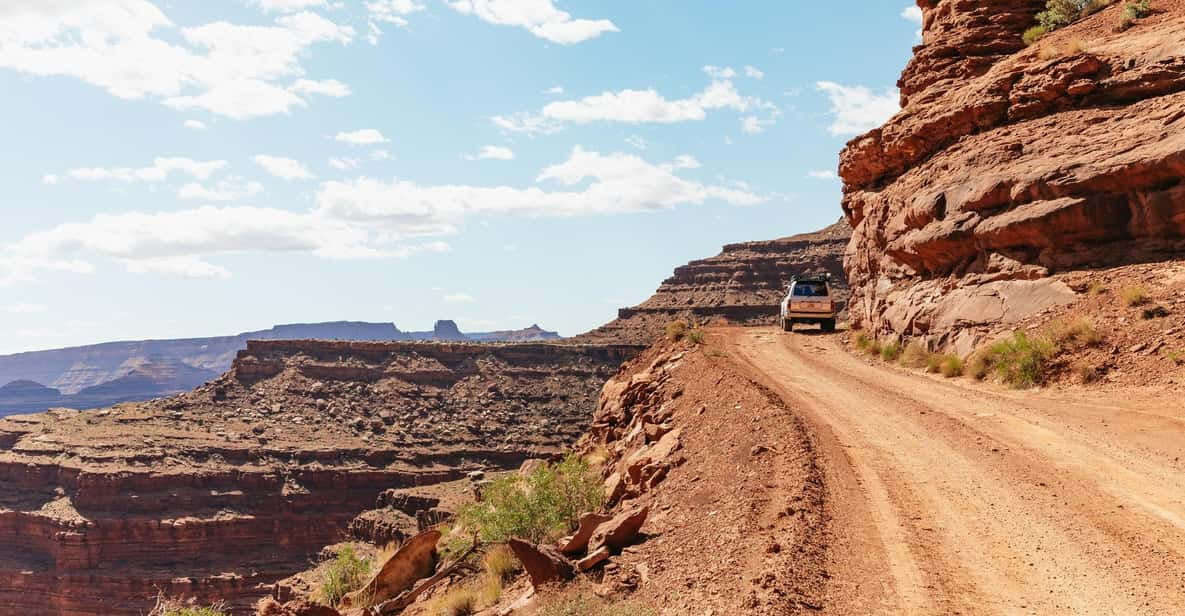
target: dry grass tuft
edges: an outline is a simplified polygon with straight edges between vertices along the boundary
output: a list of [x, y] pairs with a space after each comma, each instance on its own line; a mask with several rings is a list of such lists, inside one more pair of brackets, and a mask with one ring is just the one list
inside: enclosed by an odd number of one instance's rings
[[1121, 292], [1121, 298], [1124, 304], [1129, 307], [1135, 307], [1140, 306], [1148, 302], [1149, 298], [1147, 290], [1141, 286], [1125, 287]]

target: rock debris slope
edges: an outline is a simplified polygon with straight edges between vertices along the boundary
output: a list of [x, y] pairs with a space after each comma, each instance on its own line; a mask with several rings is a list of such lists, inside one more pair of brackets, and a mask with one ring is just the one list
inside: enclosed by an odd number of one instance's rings
[[841, 155], [840, 172], [845, 183], [843, 207], [855, 230], [844, 260], [853, 291], [852, 320], [879, 333], [929, 336], [938, 344], [968, 350], [993, 328], [1018, 322], [1028, 315], [1073, 301], [1076, 295], [1060, 278], [1062, 272], [1174, 258], [1185, 248], [1185, 6], [1178, 0], [1155, 0], [1153, 13], [1123, 32], [1117, 29], [1124, 3], [1120, 2], [1053, 33], [1027, 49], [1021, 39], [1045, 0], [921, 0], [925, 37], [899, 81], [903, 110], [881, 127], [850, 142]]

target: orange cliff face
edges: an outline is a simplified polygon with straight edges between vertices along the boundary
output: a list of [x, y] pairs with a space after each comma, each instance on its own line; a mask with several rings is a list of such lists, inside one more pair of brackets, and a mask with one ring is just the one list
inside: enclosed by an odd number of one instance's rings
[[851, 141], [841, 155], [840, 172], [845, 184], [843, 206], [855, 230], [844, 260], [853, 292], [851, 315], [854, 322], [879, 334], [928, 337], [933, 343], [967, 352], [984, 337], [1045, 310], [1076, 300], [1064, 276], [1082, 269], [1172, 259], [1185, 250], [1185, 50], [1185, 4], [1177, 0], [1153, 1], [1154, 13], [1122, 31], [1117, 28], [1125, 3], [1116, 3], [1026, 47], [1020, 37], [1044, 6], [1044, 0], [923, 0], [924, 40], [900, 79], [903, 110], [883, 126]]
[[224, 600], [243, 613], [278, 580], [306, 568], [323, 546], [345, 539], [356, 516], [374, 506], [385, 490], [455, 480], [478, 468], [513, 468], [525, 459], [559, 452], [582, 435], [603, 383], [636, 349], [623, 346], [438, 344], [394, 342], [267, 341], [250, 343], [228, 374], [192, 392], [166, 399], [82, 413], [64, 410], [0, 419], [0, 615], [139, 615], [149, 611], [158, 592], [208, 601]]

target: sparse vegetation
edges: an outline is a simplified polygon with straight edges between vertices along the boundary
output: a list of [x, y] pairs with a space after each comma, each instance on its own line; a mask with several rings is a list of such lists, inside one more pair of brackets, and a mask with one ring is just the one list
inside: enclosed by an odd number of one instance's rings
[[475, 613], [478, 609], [478, 597], [475, 588], [471, 586], [462, 586], [451, 590], [444, 595], [431, 602], [426, 610], [430, 616], [468, 616]]
[[1048, 33], [1069, 25], [1081, 17], [1087, 4], [1086, 0], [1048, 0], [1046, 4], [1046, 10], [1037, 14], [1036, 18], [1040, 26], [1044, 27]]
[[1102, 377], [1100, 370], [1092, 364], [1084, 361], [1081, 361], [1074, 364], [1073, 370], [1082, 384], [1089, 384], [1097, 381]]
[[147, 616], [229, 616], [228, 608], [222, 603], [206, 606], [197, 605], [195, 601], [185, 602], [178, 599], [167, 598], [161, 593], [157, 598], [155, 605]]
[[953, 378], [962, 374], [965, 368], [963, 360], [959, 356], [951, 354], [939, 356], [939, 371], [945, 378]]
[[1074, 348], [1095, 346], [1102, 342], [1102, 337], [1091, 320], [1084, 318], [1079, 318], [1072, 321], [1057, 321], [1048, 327], [1046, 335], [1051, 342], [1058, 348]]
[[987, 371], [994, 371], [1000, 380], [1016, 388], [1029, 388], [1041, 383], [1045, 380], [1048, 362], [1055, 355], [1056, 347], [1051, 341], [1043, 337], [1033, 337], [1023, 331], [1016, 331], [1012, 337], [1000, 340], [990, 345], [981, 357]]
[[1026, 30], [1023, 35], [1023, 39], [1026, 45], [1030, 46], [1034, 44], [1044, 36], [1048, 32], [1044, 25], [1036, 25]]
[[914, 368], [921, 368], [928, 365], [928, 361], [932, 355], [922, 342], [916, 340], [907, 344], [902, 352], [900, 360], [903, 365]]
[[538, 608], [533, 612], [533, 616], [656, 616], [657, 612], [651, 608], [635, 601], [613, 602], [600, 598], [585, 585], [575, 585], [558, 594], [543, 598]]
[[1124, 304], [1129, 307], [1135, 307], [1143, 305], [1148, 302], [1148, 294], [1145, 288], [1141, 286], [1133, 286], [1122, 289], [1121, 298]]
[[864, 332], [860, 332], [855, 338], [854, 343], [857, 348], [861, 350], [866, 350], [873, 342], [872, 338], [868, 336], [868, 334]]
[[896, 361], [900, 356], [902, 352], [902, 346], [900, 342], [896, 340], [893, 340], [880, 347], [880, 357], [885, 361]]
[[1139, 0], [1127, 3], [1121, 16], [1118, 28], [1122, 31], [1128, 29], [1134, 25], [1135, 20], [1145, 17], [1151, 13], [1151, 0]]
[[1185, 365], [1185, 350], [1164, 351], [1164, 356], [1178, 366]]
[[1090, 295], [1101, 295], [1107, 292], [1108, 290], [1107, 286], [1101, 281], [1096, 280], [1090, 283], [1087, 290]]
[[[1026, 45], [1033, 45], [1045, 35], [1069, 25], [1081, 19], [1098, 12], [1114, 4], [1116, 0], [1047, 0], [1046, 9], [1036, 15], [1037, 24], [1024, 32], [1023, 39]], [[1138, 0], [1127, 5], [1122, 16], [1121, 29], [1130, 26], [1132, 21], [1147, 14], [1151, 9], [1151, 0]], [[1079, 53], [1082, 49], [1080, 45], [1078, 51], [1071, 51], [1068, 53]]]
[[926, 372], [933, 374], [939, 373], [941, 371], [943, 355], [938, 354], [929, 354], [926, 359], [925, 364]]
[[511, 474], [495, 480], [485, 489], [483, 501], [462, 508], [458, 517], [462, 526], [475, 532], [486, 542], [502, 542], [514, 536], [536, 543], [553, 540], [576, 528], [579, 516], [585, 512], [597, 510], [604, 500], [604, 488], [597, 474], [592, 471], [588, 462], [573, 454], [557, 464], [541, 466], [526, 476]]
[[705, 341], [705, 336], [702, 330], [695, 328], [697, 329], [692, 329], [686, 332], [685, 339], [693, 345], [703, 345]]
[[665, 331], [667, 339], [673, 341], [680, 341], [685, 337], [689, 329], [687, 322], [682, 320], [677, 320], [667, 324]]
[[359, 557], [352, 546], [346, 545], [340, 549], [334, 559], [325, 566], [322, 575], [322, 582], [319, 591], [322, 602], [330, 606], [336, 606], [340, 604], [342, 597], [360, 588], [370, 571], [371, 563], [369, 559]]

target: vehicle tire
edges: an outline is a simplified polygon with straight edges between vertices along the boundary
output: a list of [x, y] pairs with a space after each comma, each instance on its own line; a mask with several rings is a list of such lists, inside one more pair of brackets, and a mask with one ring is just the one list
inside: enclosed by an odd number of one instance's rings
[[780, 323], [782, 330], [786, 332], [793, 332], [793, 321], [784, 318], [780, 318]]
[[821, 330], [824, 332], [834, 332], [836, 329], [836, 319], [828, 319], [821, 322]]

